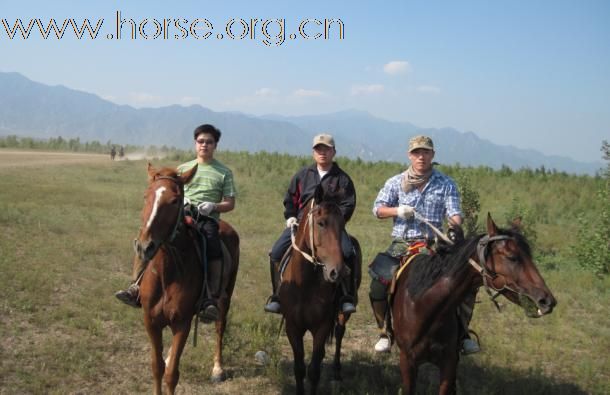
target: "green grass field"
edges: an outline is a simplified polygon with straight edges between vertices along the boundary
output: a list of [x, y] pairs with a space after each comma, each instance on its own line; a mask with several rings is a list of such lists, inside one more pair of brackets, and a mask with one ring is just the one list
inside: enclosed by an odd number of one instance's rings
[[[112, 294], [129, 283], [132, 256], [131, 241], [136, 236], [146, 183], [146, 161], [111, 162], [105, 157], [91, 155], [89, 159], [75, 162], [69, 157], [37, 162], [40, 153], [9, 154], [0, 149], [0, 394], [126, 394], [151, 392], [150, 347], [143, 327], [141, 311], [118, 303]], [[593, 217], [596, 209], [583, 195], [567, 202], [556, 197], [592, 189], [593, 179], [565, 178], [565, 193], [557, 192], [557, 182], [552, 187], [510, 178], [495, 184], [492, 177], [482, 177], [474, 183], [481, 196], [482, 212], [491, 211], [500, 225], [513, 198], [523, 199], [539, 214], [544, 209], [546, 219], [536, 223], [537, 248], [548, 252], [539, 268], [559, 302], [552, 315], [536, 320], [526, 318], [521, 310], [503, 299], [504, 312], [499, 314], [481, 291], [471, 327], [481, 335], [483, 352], [460, 360], [457, 390], [463, 394], [610, 394], [610, 280], [579, 270], [568, 250], [575, 230], [568, 210], [580, 210]], [[278, 335], [280, 318], [263, 313], [262, 306], [270, 291], [267, 252], [284, 226], [281, 201], [290, 176], [309, 159], [276, 155], [255, 155], [219, 153], [219, 158], [234, 170], [239, 192], [236, 209], [222, 217], [240, 232], [242, 258], [231, 310], [225, 349], [225, 364], [230, 378], [222, 384], [211, 384], [213, 327], [200, 326], [197, 348], [190, 339], [182, 359], [178, 394], [287, 394], [294, 393], [291, 351], [285, 334]], [[365, 394], [399, 394], [400, 379], [397, 348], [389, 355], [375, 355], [372, 348], [377, 336], [367, 297], [369, 278], [365, 269], [358, 310], [348, 324], [343, 353], [343, 382], [339, 388], [330, 384], [329, 347], [320, 393]], [[371, 213], [372, 201], [384, 181], [402, 168], [396, 164], [369, 164], [356, 161], [344, 161], [358, 191], [358, 208], [347, 229], [361, 241], [365, 264], [388, 244], [391, 222], [376, 220]], [[436, 393], [436, 369], [424, 367], [420, 380], [420, 394]], [[258, 349], [268, 351], [272, 363], [262, 367], [253, 356]], [[179, 162], [154, 160], [153, 165], [175, 165]], [[530, 193], [536, 184], [541, 193]]]

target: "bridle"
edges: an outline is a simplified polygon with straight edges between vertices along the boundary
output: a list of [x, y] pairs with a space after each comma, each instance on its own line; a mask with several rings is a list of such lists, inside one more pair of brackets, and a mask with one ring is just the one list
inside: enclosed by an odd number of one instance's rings
[[305, 225], [309, 228], [308, 229], [310, 244], [311, 254], [306, 253], [297, 246], [296, 241], [296, 237], [294, 229], [296, 227], [298, 227], [298, 223], [291, 227], [291, 240], [292, 248], [299, 252], [304, 258], [315, 266], [325, 266], [325, 264], [319, 261], [315, 253], [314, 235], [313, 222], [313, 211], [316, 206], [313, 198], [305, 221]]
[[512, 287], [511, 288], [505, 278], [503, 287], [496, 287], [493, 281], [500, 277], [507, 277], [494, 271], [487, 267], [486, 262], [486, 258], [492, 243], [496, 241], [507, 240], [514, 240], [514, 238], [506, 235], [499, 235], [493, 236], [485, 235], [477, 242], [477, 256], [479, 263], [469, 257], [468, 263], [481, 275], [485, 289], [497, 309], [500, 310], [500, 306], [495, 299], [505, 291], [511, 291], [519, 297], [523, 294]]
[[[161, 245], [169, 242], [170, 243], [174, 241], [178, 233], [179, 227], [184, 221], [184, 193], [182, 192], [180, 196], [181, 201], [179, 205], [179, 210], [176, 222], [173, 230], [169, 237], [165, 240], [161, 241]], [[164, 179], [170, 180], [180, 187], [181, 183], [174, 177], [166, 176], [158, 176], [153, 180], [151, 184]], [[183, 189], [179, 188], [181, 191]]]

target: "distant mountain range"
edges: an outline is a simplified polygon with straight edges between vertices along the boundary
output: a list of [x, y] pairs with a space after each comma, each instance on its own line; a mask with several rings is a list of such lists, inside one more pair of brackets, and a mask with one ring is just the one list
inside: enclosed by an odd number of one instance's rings
[[409, 123], [392, 122], [375, 117], [365, 112], [353, 110], [321, 115], [291, 117], [275, 115], [255, 116], [232, 112], [216, 112], [198, 105], [186, 107], [175, 105], [159, 108], [135, 108], [106, 101], [93, 94], [74, 90], [61, 86], [50, 86], [32, 81], [18, 73], [0, 73], [0, 135], [14, 135], [41, 138], [57, 137], [72, 138], [79, 137], [81, 141], [97, 140], [103, 143], [110, 141], [119, 144], [170, 146], [192, 148], [192, 131], [198, 124], [211, 123], [223, 131], [219, 149], [255, 152], [259, 151], [278, 152], [301, 155], [311, 153], [311, 140], [315, 134], [325, 131], [335, 135], [339, 155], [371, 161], [387, 160], [406, 163], [406, 151], [408, 139], [415, 134], [426, 134], [432, 137], [439, 153], [435, 159], [444, 164], [460, 164], [466, 166], [484, 165], [496, 168], [506, 165], [514, 169], [523, 167], [555, 169], [578, 174], [593, 174], [603, 166], [601, 162], [582, 163], [565, 157], [544, 155], [540, 152], [493, 144], [471, 132], [464, 133], [451, 128], [421, 128]]

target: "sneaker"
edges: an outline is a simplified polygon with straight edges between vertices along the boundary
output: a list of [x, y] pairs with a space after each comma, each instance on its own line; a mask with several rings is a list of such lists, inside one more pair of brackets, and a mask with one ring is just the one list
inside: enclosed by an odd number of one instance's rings
[[386, 336], [380, 336], [379, 340], [378, 341], [375, 345], [375, 351], [379, 353], [389, 353], [391, 349], [391, 344], [390, 339]]
[[136, 308], [141, 306], [139, 299], [139, 286], [136, 284], [132, 284], [125, 290], [121, 290], [115, 293], [115, 297], [124, 303], [128, 305]]
[[346, 314], [350, 314], [356, 312], [356, 308], [354, 304], [350, 302], [344, 302], [341, 307], [342, 313]]
[[200, 320], [205, 323], [209, 323], [213, 322], [217, 320], [219, 316], [219, 311], [217, 307], [212, 303], [211, 302], [201, 310], [198, 315]]
[[462, 347], [461, 352], [462, 355], [467, 355], [479, 352], [480, 351], [480, 347], [478, 343], [474, 340], [470, 338], [465, 338], [462, 343]]
[[273, 296], [271, 296], [268, 303], [264, 306], [264, 310], [267, 312], [271, 313], [280, 314], [281, 312], [281, 306], [277, 297]]

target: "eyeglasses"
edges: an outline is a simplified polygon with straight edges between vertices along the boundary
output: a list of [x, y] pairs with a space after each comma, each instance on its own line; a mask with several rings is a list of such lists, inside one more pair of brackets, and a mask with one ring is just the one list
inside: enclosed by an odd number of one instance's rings
[[200, 139], [196, 140], [196, 143], [200, 145], [205, 145], [203, 144], [211, 145], [215, 144], [215, 140], [211, 139]]

